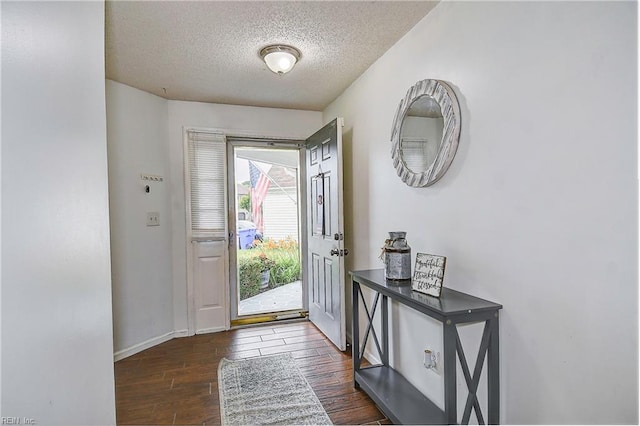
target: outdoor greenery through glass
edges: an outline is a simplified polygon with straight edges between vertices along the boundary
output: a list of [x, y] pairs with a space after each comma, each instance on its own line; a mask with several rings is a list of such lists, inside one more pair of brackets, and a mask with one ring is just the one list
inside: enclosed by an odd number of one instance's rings
[[[267, 239], [263, 242], [254, 241], [254, 248], [243, 250], [238, 250], [238, 266], [240, 290], [240, 301], [260, 293], [301, 279], [301, 269], [298, 243], [289, 237], [282, 240], [275, 240]], [[261, 289], [261, 280], [262, 272], [270, 270], [269, 284], [266, 289]]]

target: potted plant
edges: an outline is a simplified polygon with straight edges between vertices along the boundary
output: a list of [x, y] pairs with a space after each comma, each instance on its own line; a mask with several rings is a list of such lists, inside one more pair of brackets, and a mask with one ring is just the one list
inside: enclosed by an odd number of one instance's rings
[[270, 259], [263, 253], [257, 257], [260, 263], [261, 279], [261, 289], [268, 287], [270, 276], [270, 271], [276, 264], [275, 260]]

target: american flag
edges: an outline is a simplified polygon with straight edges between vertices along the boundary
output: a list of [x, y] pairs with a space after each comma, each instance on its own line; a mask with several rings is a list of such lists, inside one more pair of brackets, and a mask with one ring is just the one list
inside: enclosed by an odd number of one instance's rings
[[252, 161], [249, 161], [251, 194], [252, 216], [257, 228], [261, 232], [263, 232], [263, 228], [262, 205], [267, 193], [270, 183], [269, 179], [266, 176]]

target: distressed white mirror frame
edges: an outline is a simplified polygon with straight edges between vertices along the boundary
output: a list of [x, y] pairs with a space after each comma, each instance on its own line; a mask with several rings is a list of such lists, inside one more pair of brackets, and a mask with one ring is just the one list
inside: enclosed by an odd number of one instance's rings
[[[444, 175], [449, 167], [455, 155], [458, 146], [460, 133], [460, 107], [456, 96], [452, 88], [446, 82], [439, 80], [427, 79], [418, 82], [409, 89], [405, 97], [400, 103], [395, 115], [391, 138], [393, 163], [399, 177], [408, 185], [414, 187], [423, 187], [432, 185]], [[402, 157], [401, 141], [402, 125], [413, 102], [424, 95], [432, 97], [439, 104], [443, 118], [443, 126], [442, 137], [436, 157], [426, 171], [417, 173], [411, 170], [406, 164]]]

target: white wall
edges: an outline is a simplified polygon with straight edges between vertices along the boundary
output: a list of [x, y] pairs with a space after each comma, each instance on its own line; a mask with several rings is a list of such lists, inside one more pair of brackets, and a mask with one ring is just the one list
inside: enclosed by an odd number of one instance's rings
[[319, 112], [203, 103], [176, 101], [169, 101], [169, 156], [172, 227], [174, 303], [174, 326], [177, 333], [185, 333], [188, 328], [187, 310], [186, 231], [184, 180], [183, 129], [187, 127], [214, 128], [228, 130], [228, 134], [246, 135], [247, 133], [262, 136], [305, 139], [321, 127], [323, 115]]
[[263, 222], [264, 226], [263, 237], [276, 240], [283, 240], [289, 238], [297, 242], [299, 241], [298, 234], [299, 234], [298, 187], [281, 187], [271, 184], [263, 203]]
[[2, 282], [2, 416], [30, 417], [40, 424], [115, 424], [110, 261], [104, 71], [104, 2], [2, 2]]
[[[114, 334], [115, 358], [120, 359], [173, 337], [186, 335], [188, 327], [187, 308], [185, 207], [182, 127], [216, 128], [228, 130], [232, 133], [305, 138], [321, 126], [322, 113], [316, 112], [247, 107], [175, 101], [169, 101], [114, 81], [106, 80], [112, 255]], [[145, 182], [139, 178], [142, 173], [164, 176], [163, 183], [152, 182], [149, 195], [144, 192]], [[146, 212], [159, 212], [161, 225], [157, 227], [146, 227]]]
[[[114, 331], [114, 351], [117, 359], [162, 342], [172, 337], [173, 328], [173, 302], [171, 228], [168, 157], [168, 104], [167, 100], [107, 79], [106, 84], [107, 125], [112, 262]], [[146, 226], [146, 212], [159, 212], [160, 226]], [[163, 182], [142, 181], [140, 174], [163, 176]], [[145, 185], [150, 185], [150, 193], [145, 192]]]
[[[348, 262], [351, 269], [382, 268], [376, 257], [388, 231], [404, 230], [414, 251], [448, 256], [444, 285], [504, 304], [501, 319], [501, 422], [506, 423], [638, 423], [637, 158], [636, 4], [629, 2], [442, 2], [323, 112], [325, 123], [338, 114], [345, 117], [345, 164]], [[434, 187], [413, 189], [401, 183], [392, 166], [389, 141], [395, 109], [409, 87], [424, 78], [444, 79], [454, 85], [462, 107], [462, 131], [459, 149], [448, 173]], [[441, 379], [420, 366], [422, 350], [429, 346], [440, 351], [442, 335], [437, 324], [407, 310], [394, 308], [394, 362], [409, 379], [442, 405]]]

